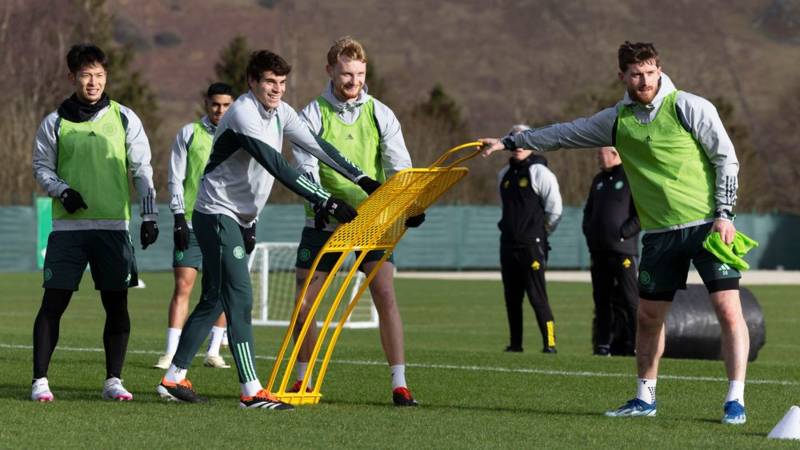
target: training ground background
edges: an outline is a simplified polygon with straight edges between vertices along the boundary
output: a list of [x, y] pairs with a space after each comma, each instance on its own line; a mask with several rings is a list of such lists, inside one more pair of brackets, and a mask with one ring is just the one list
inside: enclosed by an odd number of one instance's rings
[[[163, 403], [153, 391], [163, 372], [151, 367], [163, 349], [167, 306], [172, 287], [171, 273], [143, 273], [147, 288], [130, 290], [132, 332], [123, 379], [134, 395], [134, 402], [118, 404], [101, 400], [104, 366], [101, 340], [104, 312], [88, 275], [62, 320], [61, 339], [48, 375], [57, 401], [49, 405], [29, 402], [31, 367], [31, 328], [41, 297], [39, 273], [0, 273], [0, 371], [0, 448], [74, 447], [95, 448], [226, 448], [241, 447], [322, 448], [474, 447], [531, 448], [790, 448], [797, 443], [766, 440], [766, 435], [792, 404], [800, 404], [800, 345], [797, 338], [798, 286], [750, 285], [764, 311], [768, 339], [757, 360], [749, 366], [746, 394], [748, 423], [738, 428], [719, 424], [726, 385], [722, 362], [663, 359], [658, 389], [659, 409], [656, 418], [608, 419], [601, 414], [634, 395], [634, 359], [623, 357], [603, 358], [591, 356], [590, 331], [592, 308], [590, 284], [583, 282], [550, 282], [548, 287], [556, 319], [559, 354], [539, 354], [541, 343], [530, 306], [525, 306], [525, 353], [504, 354], [507, 335], [501, 283], [495, 280], [449, 280], [397, 279], [397, 290], [405, 325], [409, 384], [422, 406], [404, 410], [391, 406], [389, 373], [379, 344], [378, 330], [345, 330], [336, 349], [319, 405], [302, 407], [290, 413], [238, 410], [238, 386], [234, 370], [205, 369], [198, 357], [189, 375], [199, 392], [212, 398], [208, 406]], [[257, 327], [255, 331], [258, 374], [265, 379], [284, 329]]]

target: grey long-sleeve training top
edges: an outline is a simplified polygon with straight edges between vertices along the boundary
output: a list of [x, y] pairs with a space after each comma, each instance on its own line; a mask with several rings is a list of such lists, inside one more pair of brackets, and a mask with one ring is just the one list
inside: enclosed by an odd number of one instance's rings
[[[120, 111], [125, 129], [125, 141], [129, 170], [132, 175], [135, 188], [141, 200], [141, 215], [144, 220], [156, 220], [158, 212], [155, 201], [156, 193], [154, 188], [150, 146], [140, 118], [130, 109], [120, 104]], [[54, 111], [44, 118], [37, 131], [33, 147], [33, 171], [38, 184], [52, 197], [57, 198], [69, 185], [57, 176], [58, 147], [57, 142], [60, 123], [58, 112]], [[53, 220], [53, 231], [82, 230], [96, 229], [101, 230], [128, 230], [128, 220], [90, 220]], [[99, 110], [89, 121], [97, 121], [110, 111], [110, 106]]]
[[[642, 105], [633, 101], [626, 91], [622, 100], [613, 107], [607, 108], [590, 117], [577, 119], [571, 122], [560, 123], [533, 130], [522, 131], [513, 136], [507, 136], [502, 140], [506, 148], [522, 147], [542, 151], [549, 151], [564, 148], [588, 148], [614, 145], [613, 131], [617, 115], [617, 108], [620, 104], [632, 107], [636, 118], [642, 123], [648, 123], [654, 120], [664, 98], [676, 89], [670, 78], [662, 72], [659, 90], [651, 104]], [[716, 108], [708, 100], [693, 94], [681, 91], [677, 93], [676, 104], [679, 118], [684, 126], [701, 145], [715, 170], [716, 178], [714, 189], [716, 209], [732, 210], [736, 202], [736, 190], [738, 186], [738, 163], [733, 144], [724, 128]]]

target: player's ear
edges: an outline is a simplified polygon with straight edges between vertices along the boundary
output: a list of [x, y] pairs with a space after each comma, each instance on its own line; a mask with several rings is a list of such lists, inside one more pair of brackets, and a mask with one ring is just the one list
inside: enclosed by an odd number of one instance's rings
[[333, 66], [329, 65], [326, 65], [326, 71], [331, 79], [333, 79], [334, 75], [334, 70]]

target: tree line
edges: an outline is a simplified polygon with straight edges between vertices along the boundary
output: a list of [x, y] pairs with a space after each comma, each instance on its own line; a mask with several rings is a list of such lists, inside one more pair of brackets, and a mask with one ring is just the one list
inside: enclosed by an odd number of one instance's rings
[[[1, 57], [0, 83], [4, 86], [16, 86], [6, 92], [6, 101], [0, 105], [4, 120], [0, 122], [0, 140], [6, 159], [0, 167], [0, 204], [30, 204], [33, 195], [42, 195], [32, 176], [31, 163], [32, 142], [39, 122], [65, 98], [71, 94], [63, 80], [65, 76], [64, 55], [71, 44], [77, 42], [93, 42], [105, 50], [109, 58], [110, 83], [106, 89], [110, 97], [130, 107], [141, 117], [153, 148], [168, 148], [175, 130], [160, 130], [158, 99], [150, 86], [132, 66], [136, 54], [132, 47], [115, 43], [112, 34], [113, 16], [108, 12], [105, 0], [72, 0], [61, 2], [27, 2], [23, 0], [9, 0], [0, 7], [0, 46], [4, 51]], [[441, 83], [437, 83], [422, 102], [409, 102], [380, 71], [379, 61], [371, 55], [367, 80], [369, 92], [390, 106], [398, 116], [415, 166], [427, 166], [449, 147], [475, 139], [463, 118], [467, 114]], [[717, 107], [736, 148], [740, 163], [739, 211], [771, 211], [777, 207], [764, 162], [752, 143], [747, 126], [737, 115], [732, 102], [725, 98], [711, 99]], [[593, 176], [598, 170], [591, 150], [553, 152], [545, 155], [558, 179], [565, 205], [583, 206]], [[501, 156], [488, 161], [479, 159], [469, 162], [470, 175], [442, 198], [442, 202], [464, 204], [497, 204], [496, 172], [505, 162]], [[221, 51], [213, 66], [215, 79], [232, 85], [237, 95], [248, 91], [245, 69], [251, 49], [245, 37], [236, 35]], [[603, 86], [590, 88], [573, 96], [561, 113], [546, 118], [546, 123], [568, 120], [593, 113], [616, 103], [623, 89], [615, 79]], [[166, 184], [168, 152], [152, 152], [155, 180], [160, 200], [168, 200]], [[270, 197], [272, 202], [299, 202], [294, 194], [278, 186]], [[544, 125], [544, 120], [531, 120], [530, 126]]]

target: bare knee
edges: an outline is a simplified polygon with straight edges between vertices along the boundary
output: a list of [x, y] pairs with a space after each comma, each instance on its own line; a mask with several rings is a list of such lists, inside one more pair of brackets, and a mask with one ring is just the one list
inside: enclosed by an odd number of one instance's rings
[[197, 277], [197, 273], [192, 269], [182, 267], [175, 270], [175, 290], [173, 294], [173, 301], [182, 302], [187, 302], [192, 294], [192, 289], [194, 286], [194, 282]]
[[741, 309], [736, 307], [728, 308], [720, 308], [717, 314], [720, 325], [723, 329], [732, 329], [739, 326], [740, 324], [744, 323], [744, 321]]
[[714, 304], [718, 320], [722, 328], [730, 330], [744, 324], [744, 320], [740, 300], [738, 295], [738, 291], [722, 291], [712, 294], [712, 301]]
[[644, 332], [655, 332], [660, 331], [665, 319], [666, 314], [665, 305], [668, 309], [669, 304], [663, 305], [659, 304], [651, 305], [648, 303], [656, 303], [641, 301], [637, 313], [637, 328]]

